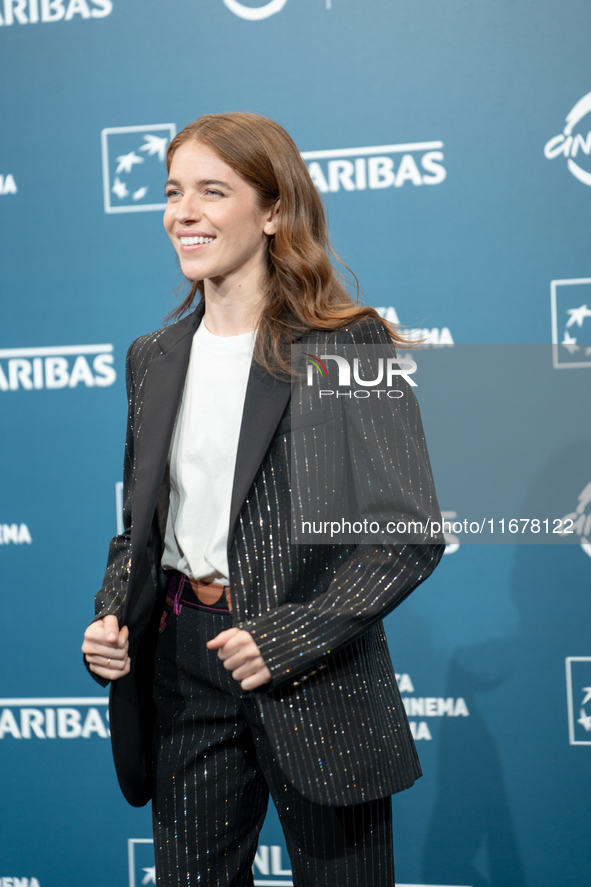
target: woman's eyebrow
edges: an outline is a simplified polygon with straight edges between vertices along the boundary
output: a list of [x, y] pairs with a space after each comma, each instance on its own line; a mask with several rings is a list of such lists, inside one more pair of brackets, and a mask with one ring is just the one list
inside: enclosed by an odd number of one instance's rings
[[[218, 180], [206, 179], [202, 179], [195, 182], [199, 186], [210, 186], [215, 185], [224, 187], [230, 190], [232, 190], [228, 183]], [[165, 187], [172, 186], [180, 186], [181, 183], [177, 180], [173, 179], [168, 179], [165, 184]]]
[[200, 186], [206, 186], [215, 185], [224, 187], [230, 189], [230, 187], [228, 183], [219, 180], [203, 179], [196, 182]]

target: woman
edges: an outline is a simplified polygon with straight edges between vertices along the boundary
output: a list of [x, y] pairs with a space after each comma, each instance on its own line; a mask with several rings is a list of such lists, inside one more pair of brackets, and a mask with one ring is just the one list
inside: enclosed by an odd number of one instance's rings
[[[157, 884], [252, 885], [251, 869], [270, 791], [278, 810], [291, 859], [294, 885], [394, 885], [390, 794], [411, 785], [421, 772], [390, 661], [381, 619], [435, 569], [443, 545], [343, 541], [331, 544], [294, 544], [291, 534], [290, 439], [315, 444], [316, 476], [332, 478], [324, 493], [336, 508], [351, 477], [363, 512], [372, 495], [362, 470], [363, 452], [350, 461], [344, 448], [348, 436], [369, 444], [367, 428], [338, 435], [326, 417], [337, 408], [313, 409], [302, 386], [297, 423], [290, 412], [289, 349], [292, 342], [319, 355], [328, 347], [391, 345], [391, 334], [373, 309], [355, 305], [332, 268], [322, 204], [294, 143], [280, 125], [251, 113], [206, 115], [184, 129], [169, 145], [164, 224], [191, 288], [174, 316], [181, 317], [201, 295], [195, 310], [173, 324], [133, 342], [127, 360], [129, 415], [124, 472], [124, 533], [112, 540], [105, 577], [83, 645], [87, 666], [101, 684], [111, 683], [110, 716], [114, 756], [121, 788], [132, 805], [144, 805], [152, 796]], [[392, 512], [435, 517], [438, 511], [416, 403], [409, 392], [402, 405], [371, 406], [380, 418], [378, 470], [381, 500], [392, 504]], [[421, 476], [414, 489], [408, 466]]]

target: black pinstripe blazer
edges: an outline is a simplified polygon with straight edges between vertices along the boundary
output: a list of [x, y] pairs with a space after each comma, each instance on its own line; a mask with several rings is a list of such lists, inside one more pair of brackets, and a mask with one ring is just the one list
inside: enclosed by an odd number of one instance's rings
[[[316, 803], [338, 806], [370, 800], [407, 788], [422, 774], [388, 652], [382, 621], [436, 566], [445, 548], [438, 539], [432, 544], [338, 544], [294, 545], [291, 540], [290, 453], [290, 384], [273, 378], [253, 363], [248, 383], [233, 486], [228, 551], [234, 623], [252, 634], [272, 675], [272, 683], [252, 693], [280, 766], [297, 791]], [[193, 336], [204, 314], [201, 304], [194, 313], [173, 325], [134, 341], [126, 359], [129, 411], [124, 470], [124, 532], [112, 540], [103, 584], [95, 600], [96, 619], [113, 612], [130, 630], [131, 673], [110, 685], [110, 720], [114, 758], [120, 784], [128, 802], [140, 807], [151, 797], [152, 664], [166, 581], [160, 564], [169, 498], [167, 463], [174, 422], [182, 394]], [[390, 497], [398, 512], [437, 519], [438, 508], [416, 399], [409, 395], [402, 406], [381, 416], [381, 499]], [[329, 423], [305, 418], [306, 403], [299, 403], [298, 433], [303, 440], [307, 434], [331, 484], [327, 494], [338, 509], [340, 492], [354, 484], [362, 501], [371, 495], [357, 461], [353, 466], [338, 435], [327, 438]], [[382, 327], [376, 321], [364, 321], [333, 333], [313, 333], [301, 340], [306, 348], [322, 348], [329, 338], [346, 343], [371, 344], [388, 341]]]

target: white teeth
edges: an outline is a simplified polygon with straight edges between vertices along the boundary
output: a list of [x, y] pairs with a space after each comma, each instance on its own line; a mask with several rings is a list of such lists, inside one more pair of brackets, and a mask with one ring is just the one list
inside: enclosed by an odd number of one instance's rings
[[184, 237], [180, 237], [181, 244], [186, 246], [199, 244], [210, 243], [215, 239], [212, 237], [205, 237], [201, 236], [189, 237]]

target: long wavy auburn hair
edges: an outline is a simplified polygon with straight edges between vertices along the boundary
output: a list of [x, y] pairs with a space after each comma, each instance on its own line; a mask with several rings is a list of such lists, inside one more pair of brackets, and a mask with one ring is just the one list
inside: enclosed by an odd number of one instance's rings
[[[270, 208], [280, 199], [277, 233], [268, 238], [267, 271], [263, 304], [255, 346], [254, 359], [274, 376], [290, 375], [290, 345], [305, 332], [313, 330], [333, 330], [364, 318], [373, 317], [383, 325], [394, 343], [409, 344], [396, 329], [381, 318], [375, 309], [359, 304], [357, 279], [351, 271], [357, 290], [357, 298], [353, 299], [330, 259], [331, 254], [341, 266], [349, 271], [330, 246], [322, 202], [296, 146], [286, 131], [276, 122], [253, 113], [235, 112], [224, 114], [207, 114], [188, 125], [170, 141], [167, 153], [167, 165], [169, 173], [174, 154], [183, 143], [194, 140], [208, 146], [255, 190], [262, 209]], [[189, 289], [184, 299], [168, 316], [168, 320], [177, 320], [191, 308], [197, 295], [204, 298], [204, 282], [188, 280]]]

